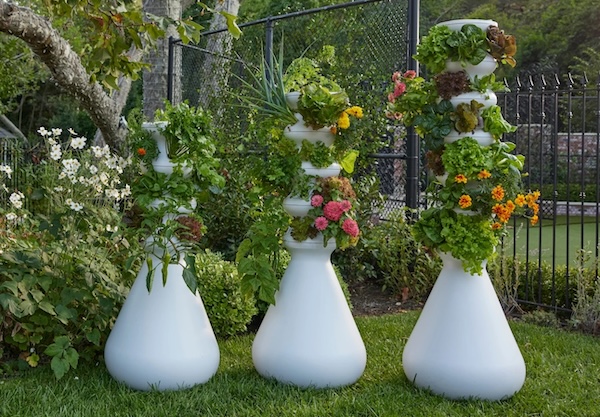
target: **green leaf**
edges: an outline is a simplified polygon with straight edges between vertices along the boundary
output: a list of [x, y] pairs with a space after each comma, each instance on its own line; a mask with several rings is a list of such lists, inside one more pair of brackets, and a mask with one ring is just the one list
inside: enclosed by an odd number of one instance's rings
[[345, 154], [344, 156], [340, 163], [340, 164], [344, 170], [345, 171], [350, 174], [354, 172], [354, 166], [357, 158], [359, 154], [359, 152], [355, 150], [352, 150]]
[[65, 352], [64, 356], [67, 362], [73, 369], [77, 368], [78, 363], [79, 355], [75, 349], [71, 347], [71, 348], [67, 349]]
[[56, 315], [56, 313], [54, 307], [50, 302], [46, 301], [41, 301], [38, 305], [39, 308], [44, 311], [54, 316]]
[[68, 371], [69, 367], [67, 360], [63, 359], [58, 356], [54, 356], [52, 360], [51, 361], [51, 368], [53, 371], [57, 380], [61, 379], [66, 373]]
[[100, 339], [101, 335], [99, 330], [97, 328], [93, 328], [91, 331], [86, 333], [86, 339], [95, 345], [98, 346], [100, 345]]

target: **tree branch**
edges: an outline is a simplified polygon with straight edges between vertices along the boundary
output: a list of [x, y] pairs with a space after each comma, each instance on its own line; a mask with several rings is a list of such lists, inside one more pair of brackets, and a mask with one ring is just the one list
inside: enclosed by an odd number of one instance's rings
[[50, 22], [30, 9], [8, 2], [1, 1], [0, 6], [0, 31], [19, 38], [26, 42], [33, 51], [49, 69], [56, 83], [65, 89], [66, 93], [77, 100], [88, 113], [93, 121], [102, 133], [107, 144], [114, 149], [119, 149], [123, 138], [123, 132], [119, 132], [118, 125], [121, 110], [115, 104], [99, 83], [91, 82], [90, 77], [77, 54], [71, 48], [68, 42], [51, 26]]

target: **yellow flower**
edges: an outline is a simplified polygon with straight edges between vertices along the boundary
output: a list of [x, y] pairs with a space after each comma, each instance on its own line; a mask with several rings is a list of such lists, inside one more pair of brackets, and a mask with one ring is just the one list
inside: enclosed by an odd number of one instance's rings
[[455, 176], [454, 181], [457, 183], [467, 183], [467, 178], [466, 176], [462, 174], [459, 174]]
[[533, 215], [535, 216], [532, 216], [530, 220], [530, 223], [533, 227], [533, 225], [537, 224], [538, 220], [539, 220], [538, 215]]
[[361, 107], [357, 106], [353, 106], [349, 108], [345, 111], [345, 112], [352, 116], [357, 118], [358, 119], [362, 118], [363, 116], [363, 110]]
[[492, 230], [498, 230], [502, 228], [502, 224], [498, 222], [494, 222], [491, 226]]
[[506, 207], [509, 211], [511, 213], [515, 211], [516, 205], [510, 200], [509, 199], [506, 203]]
[[340, 129], [345, 129], [349, 128], [350, 124], [350, 121], [348, 113], [344, 111], [337, 121], [337, 124]]
[[462, 195], [460, 198], [458, 203], [461, 208], [464, 209], [470, 207], [472, 204], [472, 200], [470, 196], [468, 195]]
[[503, 187], [500, 185], [498, 185], [492, 189], [491, 194], [493, 199], [497, 201], [501, 201], [504, 197], [505, 192], [504, 191]]
[[488, 171], [484, 169], [478, 173], [478, 178], [481, 179], [486, 179], [491, 177], [491, 173]]
[[518, 194], [514, 201], [517, 206], [522, 207], [525, 205], [526, 201], [525, 196], [522, 194]]

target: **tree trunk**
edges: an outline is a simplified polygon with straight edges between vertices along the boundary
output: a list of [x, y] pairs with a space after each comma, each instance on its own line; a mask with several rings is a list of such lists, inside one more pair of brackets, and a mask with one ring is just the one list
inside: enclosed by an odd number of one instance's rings
[[55, 82], [65, 89], [66, 93], [78, 100], [88, 113], [95, 124], [101, 131], [107, 144], [114, 149], [119, 149], [124, 133], [118, 129], [120, 113], [121, 111], [99, 84], [90, 82], [90, 78], [79, 57], [71, 48], [69, 44], [51, 25], [48, 20], [38, 15], [28, 8], [11, 3], [0, 2], [0, 31], [19, 38], [26, 42], [33, 51], [49, 69]]
[[[152, 51], [146, 56], [146, 60], [150, 65], [150, 70], [144, 70], [143, 77], [143, 112], [145, 117], [149, 120], [153, 120], [156, 110], [164, 108], [164, 102], [167, 98], [168, 74], [168, 62], [169, 36], [178, 37], [177, 33], [174, 27], [170, 27], [167, 31], [165, 38], [157, 41], [156, 49]], [[181, 0], [144, 0], [143, 5], [144, 12], [153, 14], [157, 16], [165, 16], [175, 20], [181, 20], [182, 8]], [[175, 76], [173, 82], [173, 90], [174, 94], [173, 103], [179, 103], [181, 95], [181, 54], [177, 47], [173, 68]]]
[[[211, 100], [219, 97], [221, 92], [227, 84], [227, 74], [231, 61], [223, 57], [227, 56], [231, 52], [233, 39], [228, 30], [208, 36], [206, 48], [207, 52], [205, 53], [202, 68], [199, 73], [203, 80], [203, 90], [200, 94], [198, 101], [198, 105], [202, 107], [209, 107]], [[226, 18], [217, 12], [224, 11], [231, 14], [237, 15], [240, 6], [241, 0], [223, 0], [217, 2], [214, 8], [216, 13], [213, 16], [210, 27], [210, 31], [216, 30], [227, 29]]]

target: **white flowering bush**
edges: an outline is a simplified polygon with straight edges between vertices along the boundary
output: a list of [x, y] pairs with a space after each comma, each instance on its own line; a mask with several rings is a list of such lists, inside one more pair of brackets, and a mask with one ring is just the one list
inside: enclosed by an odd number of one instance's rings
[[5, 194], [0, 205], [0, 341], [0, 366], [4, 361], [25, 360], [31, 367], [49, 360], [56, 377], [61, 377], [70, 369], [76, 367], [80, 357], [93, 361], [100, 354], [111, 326], [123, 301], [129, 283], [123, 280], [133, 276], [126, 261], [132, 253], [143, 250], [136, 241], [128, 241], [123, 233], [122, 220], [124, 211], [129, 207], [130, 187], [121, 179], [130, 161], [112, 153], [108, 147], [90, 146], [87, 139], [70, 130], [64, 133], [59, 129], [40, 128], [41, 143], [33, 150], [35, 163], [18, 168], [24, 170], [18, 189], [8, 181], [14, 174], [9, 166], [0, 164], [0, 192]]

